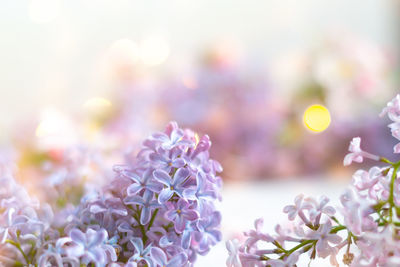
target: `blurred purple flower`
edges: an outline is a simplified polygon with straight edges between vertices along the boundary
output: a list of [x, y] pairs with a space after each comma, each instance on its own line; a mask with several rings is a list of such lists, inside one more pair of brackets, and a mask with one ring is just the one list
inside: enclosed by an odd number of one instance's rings
[[180, 168], [184, 166], [185, 165], [185, 161], [183, 158], [179, 157], [181, 155], [182, 151], [178, 148], [179, 149], [174, 149], [167, 151], [161, 148], [160, 148], [155, 152], [151, 153], [149, 156], [150, 159], [158, 169], [161, 169], [169, 173], [173, 168]]
[[[90, 263], [94, 263], [98, 266], [104, 266], [107, 262], [107, 255], [106, 251], [113, 251], [106, 243], [108, 236], [107, 231], [103, 229], [95, 230], [89, 228], [85, 233], [84, 233], [78, 229], [72, 229], [68, 237], [62, 238], [57, 241], [57, 246], [63, 246], [68, 256], [76, 258], [79, 258], [81, 262], [87, 265]], [[116, 255], [112, 255], [115, 260]]]
[[183, 139], [184, 135], [184, 131], [177, 126], [176, 122], [171, 122], [167, 127], [167, 132], [165, 133], [159, 132], [161, 133], [156, 133], [152, 135], [150, 140], [160, 143], [160, 147], [165, 150], [170, 150], [178, 146], [184, 145], [185, 146], [189, 146], [194, 144], [188, 140]]

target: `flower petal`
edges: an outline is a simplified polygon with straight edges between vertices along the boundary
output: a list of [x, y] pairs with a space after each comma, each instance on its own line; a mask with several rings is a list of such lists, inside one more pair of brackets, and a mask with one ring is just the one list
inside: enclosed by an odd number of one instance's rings
[[174, 179], [174, 185], [178, 185], [184, 182], [189, 175], [191, 173], [185, 168], [181, 168], [179, 169], [178, 169], [174, 176], [173, 181]]
[[157, 247], [152, 247], [151, 250], [151, 255], [154, 261], [161, 266], [167, 265], [166, 264], [167, 260], [167, 258], [164, 251], [161, 249]]
[[172, 197], [173, 193], [173, 191], [172, 191], [168, 188], [164, 188], [160, 193], [158, 197], [158, 201], [161, 205], [162, 204], [166, 202]]
[[172, 180], [169, 174], [166, 172], [162, 170], [155, 170], [153, 173], [154, 178], [160, 182], [168, 186], [171, 184]]
[[86, 242], [86, 237], [84, 233], [77, 229], [72, 229], [70, 233], [70, 236], [73, 241], [79, 244], [85, 244]]

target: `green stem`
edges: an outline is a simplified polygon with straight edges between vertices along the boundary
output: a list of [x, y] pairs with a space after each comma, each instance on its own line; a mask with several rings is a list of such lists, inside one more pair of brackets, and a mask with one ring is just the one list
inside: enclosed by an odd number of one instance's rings
[[379, 218], [378, 220], [377, 220], [380, 225], [379, 220], [381, 220], [384, 226], [385, 225], [389, 222], [383, 217], [383, 216], [380, 212], [380, 211], [375, 212], [378, 214]]
[[[387, 222], [382, 222], [377, 225], [379, 226], [385, 226], [389, 223]], [[393, 225], [399, 227], [400, 227], [400, 222], [392, 222]]]
[[304, 247], [305, 245], [314, 243], [318, 240], [305, 240], [300, 243], [300, 244], [285, 252], [286, 253], [279, 258], [282, 259], [285, 257], [283, 256], [287, 256], [289, 255], [300, 248]]
[[142, 209], [138, 208], [136, 212], [137, 212], [136, 215], [133, 216], [139, 224], [140, 231], [142, 232], [143, 238], [143, 244], [145, 244], [148, 238], [147, 239], [146, 230], [144, 228], [144, 224], [143, 226], [140, 222], [140, 217], [142, 213]]
[[26, 262], [27, 266], [28, 264], [29, 266], [30, 262], [28, 258], [22, 249], [19, 243], [17, 243], [12, 240], [6, 240], [6, 243], [8, 243], [16, 247], [20, 252], [24, 258]]
[[391, 178], [390, 187], [390, 192], [388, 201], [390, 206], [389, 210], [389, 214], [390, 218], [389, 219], [389, 223], [392, 223], [393, 219], [393, 208], [395, 207], [394, 198], [394, 184], [397, 177], [397, 173], [399, 166], [399, 162], [393, 165], [393, 168], [394, 166], [393, 173]]
[[151, 218], [148, 226], [147, 229], [148, 230], [150, 229], [154, 221], [159, 209], [155, 209], [155, 210]]
[[286, 251], [280, 243], [276, 240], [272, 243], [276, 246], [276, 247], [284, 252], [286, 252]]
[[380, 161], [386, 163], [391, 164], [389, 165], [393, 165], [396, 163], [392, 162], [386, 158], [384, 157], [380, 157]]
[[330, 231], [331, 234], [334, 234], [342, 230], [348, 229], [345, 227], [347, 226], [341, 225], [333, 227], [332, 228]]

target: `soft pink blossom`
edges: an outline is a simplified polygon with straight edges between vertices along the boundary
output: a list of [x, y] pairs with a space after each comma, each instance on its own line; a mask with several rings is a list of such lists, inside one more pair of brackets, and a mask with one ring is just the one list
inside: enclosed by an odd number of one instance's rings
[[245, 232], [245, 236], [249, 237], [248, 238], [245, 244], [246, 247], [252, 247], [256, 242], [260, 241], [273, 242], [274, 239], [269, 235], [262, 232], [263, 224], [263, 220], [264, 219], [260, 218], [256, 220], [254, 224], [255, 228], [255, 230], [251, 230], [247, 232]]
[[342, 239], [339, 235], [330, 233], [332, 226], [331, 222], [327, 221], [326, 223], [321, 225], [318, 229], [319, 230], [311, 232], [308, 236], [310, 239], [317, 240], [316, 247], [317, 252], [320, 257], [324, 258], [332, 254], [336, 254], [336, 250], [334, 248], [331, 244], [338, 244], [340, 243]]
[[363, 157], [378, 161], [380, 157], [369, 153], [362, 150], [360, 146], [361, 141], [361, 137], [356, 137], [354, 138], [353, 138], [349, 146], [349, 151], [351, 152], [347, 154], [344, 159], [344, 166], [346, 166], [350, 165], [353, 161], [359, 163], [363, 162]]

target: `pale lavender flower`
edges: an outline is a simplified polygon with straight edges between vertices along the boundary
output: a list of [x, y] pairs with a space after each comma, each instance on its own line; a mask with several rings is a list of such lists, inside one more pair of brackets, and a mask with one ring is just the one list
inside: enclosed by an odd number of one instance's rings
[[335, 249], [330, 245], [333, 244], [338, 244], [340, 243], [342, 239], [339, 235], [330, 233], [332, 226], [331, 222], [327, 220], [327, 222], [323, 224], [319, 227], [317, 231], [314, 231], [309, 234], [308, 235], [309, 238], [313, 240], [317, 240], [316, 246], [316, 250], [319, 256], [324, 258], [330, 255], [335, 254]]
[[191, 222], [187, 221], [184, 229], [181, 235], [181, 244], [182, 248], [187, 249], [189, 249], [192, 241], [192, 236], [196, 228], [195, 222]]
[[354, 173], [352, 182], [354, 186], [358, 191], [359, 195], [367, 195], [362, 192], [366, 191], [369, 198], [377, 200], [380, 199], [387, 199], [389, 195], [389, 181], [382, 173], [382, 169], [378, 167], [372, 167], [368, 172], [363, 170], [359, 170]]
[[151, 254], [154, 261], [157, 266], [164, 267], [179, 267], [184, 266], [184, 265], [187, 260], [187, 255], [184, 253], [180, 253], [176, 255], [169, 260], [168, 260], [166, 255], [164, 251], [161, 249], [157, 247], [152, 247], [151, 250]]
[[53, 266], [62, 267], [63, 265], [63, 261], [62, 252], [60, 248], [58, 248], [54, 247], [50, 244], [46, 250], [42, 251], [41, 252], [38, 261], [38, 266], [41, 267], [49, 267]]
[[98, 266], [104, 266], [107, 262], [107, 254], [105, 248], [105, 243], [108, 237], [107, 231], [103, 229], [97, 230], [89, 229], [84, 233], [78, 229], [74, 229], [70, 231], [69, 237], [62, 238], [57, 241], [57, 246], [63, 246], [64, 249], [69, 257], [79, 258], [81, 262], [85, 264], [94, 263]]
[[177, 203], [167, 203], [167, 210], [165, 214], [165, 218], [173, 222], [174, 222], [174, 227], [176, 231], [176, 232], [181, 233], [184, 229], [187, 221], [193, 221], [199, 218], [199, 213], [195, 210], [191, 208], [189, 204], [186, 200], [181, 198], [182, 199], [179, 199]]
[[161, 169], [167, 172], [169, 172], [174, 168], [180, 168], [184, 166], [186, 161], [182, 158], [180, 156], [182, 152], [179, 148], [167, 151], [161, 148], [160, 148], [156, 151], [158, 152], [153, 152], [149, 155], [149, 159], [153, 162], [156, 167], [156, 168]]
[[[399, 94], [394, 98], [392, 99], [382, 111], [380, 115], [382, 118], [386, 113], [391, 121], [392, 119], [392, 123], [387, 126], [391, 129], [392, 136], [396, 138], [398, 140], [400, 140], [400, 94]], [[395, 153], [400, 153], [400, 143], [399, 143], [394, 146], [393, 151]]]
[[362, 198], [357, 197], [353, 190], [349, 188], [341, 195], [340, 200], [343, 207], [340, 208], [340, 210], [343, 215], [345, 224], [348, 229], [356, 235], [360, 235], [363, 231], [375, 229], [376, 225], [373, 219], [370, 215], [373, 211], [369, 202]]
[[222, 218], [220, 212], [215, 211], [203, 218], [200, 218], [197, 223], [198, 232], [195, 232], [194, 235], [196, 240], [199, 244], [199, 250], [202, 252], [209, 251], [210, 246], [214, 245], [219, 242], [222, 238], [222, 234], [218, 228], [220, 224]]
[[319, 200], [320, 201], [318, 201], [311, 197], [306, 198], [304, 201], [303, 208], [308, 209], [308, 211], [310, 218], [311, 222], [315, 225], [319, 225], [321, 217], [324, 214], [330, 217], [334, 215], [336, 211], [332, 206], [327, 205], [330, 200], [325, 196], [321, 196]]
[[251, 230], [247, 232], [244, 233], [247, 238], [245, 245], [247, 247], [252, 247], [256, 242], [260, 241], [273, 242], [274, 239], [269, 235], [263, 232], [262, 233], [263, 223], [264, 222], [262, 218], [258, 218], [254, 223], [255, 230]]
[[398, 241], [393, 230], [391, 226], [385, 226], [382, 230], [375, 232], [369, 232], [364, 235], [357, 243], [361, 251], [360, 255], [355, 259], [354, 266], [397, 266], [400, 262], [400, 246]]
[[[170, 123], [165, 131], [154, 135], [145, 140], [143, 148], [135, 157], [128, 155], [124, 164], [114, 166], [115, 176], [101, 191], [92, 184], [86, 189], [82, 179], [91, 178], [108, 178], [108, 170], [104, 170], [94, 154], [87, 158], [79, 149], [67, 154], [60, 153], [64, 157], [44, 165], [46, 176], [50, 178], [51, 186], [58, 188], [47, 198], [58, 203], [52, 203], [56, 209], [54, 216], [50, 206], [31, 198], [27, 192], [13, 180], [11, 173], [0, 163], [0, 261], [8, 266], [20, 265], [44, 267], [57, 266], [97, 266], [101, 267], [168, 266], [173, 267], [192, 266], [198, 254], [204, 255], [221, 237], [219, 230], [221, 218], [213, 203], [220, 196], [221, 178], [216, 175], [221, 169], [218, 163], [210, 159], [208, 151], [210, 147], [209, 137], [200, 138], [200, 143], [195, 140], [193, 131], [179, 129], [176, 123]], [[91, 182], [101, 181], [96, 179]]]
[[206, 176], [203, 172], [198, 172], [196, 176], [196, 186], [194, 187], [190, 187], [184, 190], [183, 192], [183, 196], [188, 199], [191, 200], [196, 200], [199, 205], [201, 205], [205, 201], [211, 201], [217, 199], [217, 195], [214, 188], [207, 188], [208, 184], [206, 180]]
[[132, 196], [128, 196], [124, 199], [124, 203], [130, 205], [135, 204], [133, 205], [137, 205], [141, 207], [141, 211], [140, 222], [143, 225], [147, 224], [150, 220], [152, 211], [157, 208], [161, 206], [159, 204], [154, 198], [154, 193], [150, 191], [145, 191], [143, 197], [136, 195]]
[[[178, 233], [173, 232], [169, 232], [167, 233], [163, 233], [159, 241], [160, 246], [163, 248], [168, 247], [174, 244], [179, 244], [182, 242], [177, 234]], [[190, 230], [192, 230], [191, 228]]]
[[9, 208], [4, 214], [4, 215], [6, 218], [6, 223], [4, 226], [0, 225], [0, 243], [3, 244], [4, 244], [9, 234], [9, 230], [14, 224], [13, 220], [13, 216], [15, 212], [15, 209], [13, 208]]
[[[398, 140], [400, 140], [400, 126], [400, 122], [399, 121], [399, 126], [398, 126], [397, 125], [395, 130], [394, 128], [392, 131], [392, 136], [396, 138]], [[400, 153], [400, 143], [397, 143], [393, 148], [393, 152], [396, 153]], [[398, 129], [397, 127], [399, 127]]]
[[159, 203], [162, 204], [169, 200], [173, 195], [175, 193], [180, 197], [184, 196], [182, 195], [184, 188], [183, 184], [186, 180], [189, 177], [190, 173], [186, 168], [181, 168], [180, 170], [179, 168], [172, 178], [167, 172], [160, 170], [155, 170], [153, 174], [156, 180], [157, 180], [166, 186], [162, 190], [159, 195], [158, 198]]
[[288, 205], [283, 208], [284, 213], [288, 213], [288, 216], [289, 220], [293, 221], [298, 215], [304, 223], [310, 225], [311, 223], [307, 217], [305, 215], [303, 211], [306, 207], [304, 205], [304, 195], [302, 194], [300, 194], [295, 198], [294, 203], [295, 201], [294, 205]]
[[151, 140], [153, 140], [159, 142], [162, 149], [169, 150], [174, 148], [178, 146], [182, 146], [192, 145], [192, 142], [183, 139], [184, 135], [184, 131], [177, 126], [176, 122], [172, 122], [167, 126], [167, 130], [166, 133], [156, 133], [151, 136]]
[[135, 253], [130, 257], [128, 262], [133, 264], [134, 263], [139, 264], [137, 263], [143, 262], [147, 263], [149, 266], [153, 266], [153, 259], [151, 256], [151, 250], [152, 246], [150, 245], [144, 247], [142, 239], [138, 238], [134, 238], [130, 240], [135, 249]]
[[154, 180], [153, 177], [153, 169], [149, 168], [151, 169], [146, 170], [141, 176], [133, 172], [126, 172], [126, 176], [133, 180], [135, 182], [127, 187], [127, 194], [130, 195], [135, 195], [142, 191], [143, 189], [152, 191], [153, 192], [160, 192], [162, 188], [162, 185]]
[[296, 203], [293, 205], [288, 205], [284, 207], [283, 211], [288, 214], [289, 221], [290, 220], [294, 220], [295, 218], [298, 214], [303, 208], [302, 204], [303, 202], [304, 195], [301, 194], [297, 196], [296, 197], [294, 201]]
[[90, 208], [90, 212], [91, 212], [95, 214], [101, 213], [108, 214], [110, 217], [113, 213], [114, 214], [122, 216], [126, 216], [128, 214], [126, 209], [121, 200], [122, 199], [116, 198], [102, 198], [95, 201], [91, 202]]
[[397, 94], [392, 100], [388, 102], [386, 107], [384, 108], [380, 114], [381, 118], [382, 117], [387, 114], [392, 121], [396, 121], [400, 119], [400, 94]]

